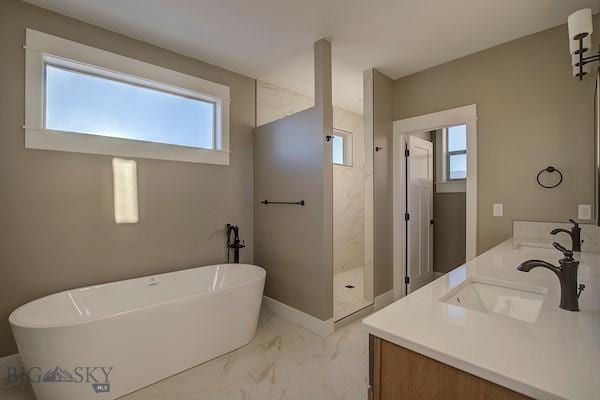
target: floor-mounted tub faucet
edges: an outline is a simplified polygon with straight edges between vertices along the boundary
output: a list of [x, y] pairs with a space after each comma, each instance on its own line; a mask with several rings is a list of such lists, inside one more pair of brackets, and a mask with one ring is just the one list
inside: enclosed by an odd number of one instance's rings
[[[234, 252], [234, 263], [239, 263], [240, 259], [240, 249], [245, 248], [245, 241], [240, 241], [239, 234], [239, 227], [236, 225], [227, 224], [227, 238], [228, 260], [229, 263], [229, 252], [232, 248]], [[231, 236], [233, 232], [233, 242]]]
[[524, 272], [528, 272], [532, 269], [538, 267], [549, 269], [557, 275], [560, 282], [561, 292], [560, 308], [570, 311], [579, 311], [578, 298], [586, 286], [582, 284], [578, 286], [578, 270], [579, 262], [573, 258], [573, 252], [565, 248], [556, 242], [552, 244], [555, 248], [563, 253], [564, 257], [559, 260], [559, 268], [547, 262], [539, 260], [528, 260], [519, 265], [517, 269]]
[[553, 236], [559, 233], [565, 233], [569, 234], [572, 240], [572, 252], [581, 252], [581, 229], [578, 223], [571, 219], [568, 220], [573, 224], [573, 228], [569, 231], [569, 230], [559, 228], [555, 229], [550, 232]]

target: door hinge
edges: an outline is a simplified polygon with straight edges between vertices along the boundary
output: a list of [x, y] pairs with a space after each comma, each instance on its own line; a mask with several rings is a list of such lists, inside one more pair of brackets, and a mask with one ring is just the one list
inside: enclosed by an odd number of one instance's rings
[[410, 277], [406, 276], [404, 279], [404, 283], [408, 285], [409, 283], [410, 285]]
[[409, 221], [410, 219], [410, 215], [409, 213], [405, 213], [405, 216], [404, 217], [405, 221]]
[[405, 157], [409, 157], [410, 155], [410, 151], [409, 149], [405, 149]]

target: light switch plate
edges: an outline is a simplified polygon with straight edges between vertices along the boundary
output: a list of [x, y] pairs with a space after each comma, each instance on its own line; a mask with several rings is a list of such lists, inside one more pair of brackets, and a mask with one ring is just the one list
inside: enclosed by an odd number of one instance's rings
[[592, 216], [592, 212], [591, 205], [587, 204], [581, 204], [579, 205], [578, 206], [578, 219], [583, 220], [590, 220]]
[[502, 217], [503, 215], [503, 204], [501, 203], [495, 203], [497, 204], [493, 204], [493, 216], [496, 217]]

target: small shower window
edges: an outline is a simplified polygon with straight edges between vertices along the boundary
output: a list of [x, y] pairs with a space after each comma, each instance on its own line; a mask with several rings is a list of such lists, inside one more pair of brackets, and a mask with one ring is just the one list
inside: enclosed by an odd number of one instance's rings
[[352, 133], [344, 131], [338, 130], [334, 130], [333, 134], [332, 145], [332, 152], [333, 150], [332, 159], [334, 164], [339, 165], [348, 166], [352, 166]]

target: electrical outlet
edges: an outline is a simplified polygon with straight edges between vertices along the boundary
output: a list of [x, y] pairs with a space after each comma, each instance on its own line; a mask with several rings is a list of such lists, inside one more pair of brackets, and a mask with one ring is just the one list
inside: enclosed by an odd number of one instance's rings
[[592, 217], [592, 212], [591, 205], [587, 204], [581, 204], [579, 205], [578, 206], [578, 219], [581, 220], [590, 220]]
[[503, 204], [501, 203], [495, 203], [497, 204], [493, 204], [493, 216], [496, 217], [502, 217], [503, 215]]

